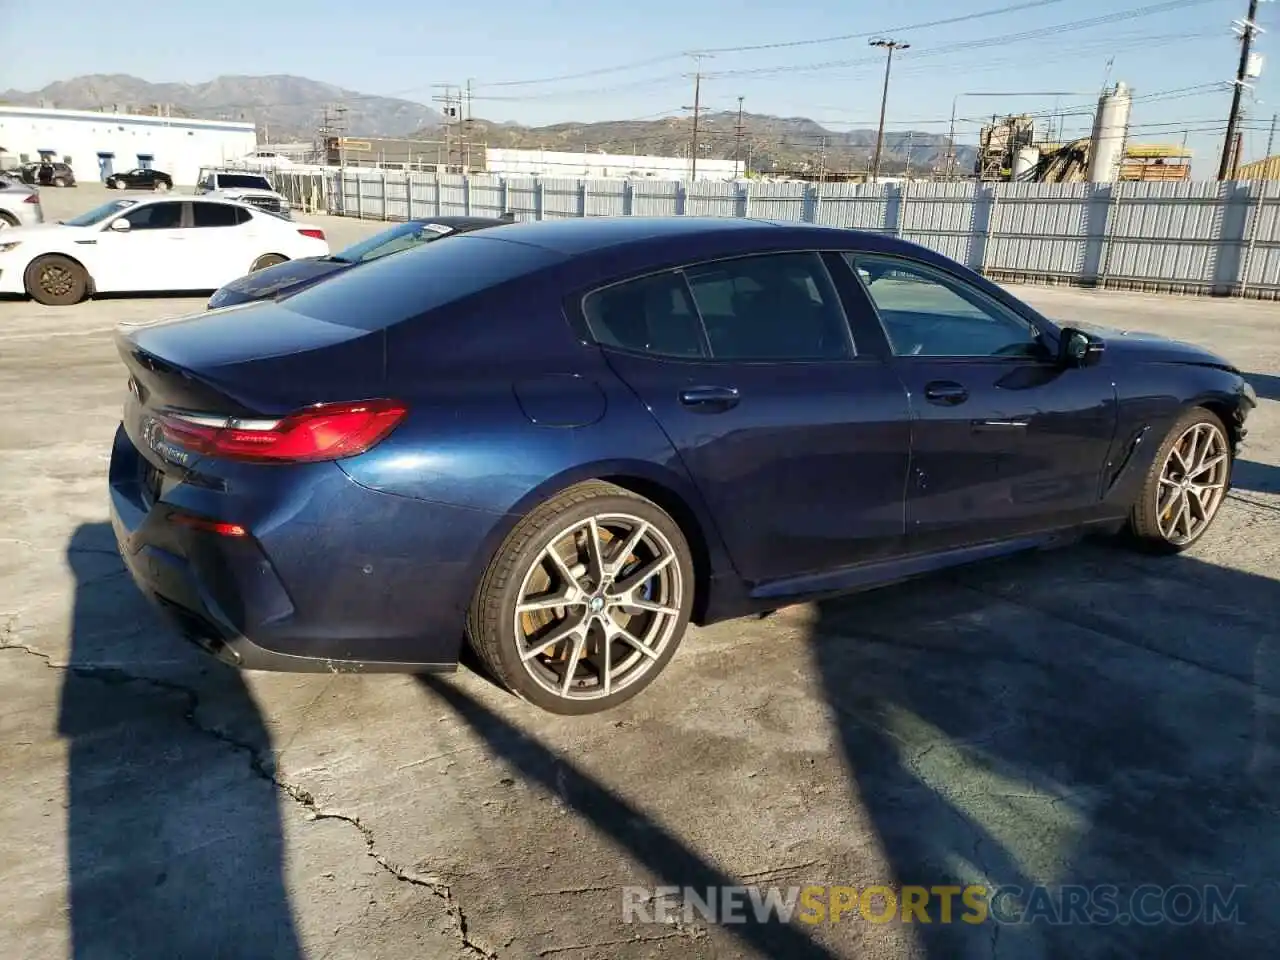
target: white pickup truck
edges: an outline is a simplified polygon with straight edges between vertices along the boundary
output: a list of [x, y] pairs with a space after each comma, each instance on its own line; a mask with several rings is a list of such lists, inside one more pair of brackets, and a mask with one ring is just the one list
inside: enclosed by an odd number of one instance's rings
[[275, 214], [288, 215], [291, 207], [286, 198], [274, 189], [269, 180], [264, 175], [252, 172], [213, 168], [201, 168], [195, 193], [215, 198], [243, 202]]

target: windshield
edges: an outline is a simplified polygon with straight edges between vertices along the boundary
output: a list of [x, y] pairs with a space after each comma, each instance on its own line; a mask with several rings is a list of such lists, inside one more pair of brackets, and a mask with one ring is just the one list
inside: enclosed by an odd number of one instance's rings
[[136, 204], [137, 200], [129, 199], [117, 199], [104, 204], [76, 217], [62, 222], [67, 225], [85, 227], [97, 224]]
[[265, 177], [241, 174], [217, 174], [217, 186], [221, 189], [234, 188], [272, 190], [271, 184]]
[[332, 259], [343, 262], [354, 263], [372, 260], [438, 239], [452, 231], [439, 225], [408, 222], [391, 228], [341, 250]]

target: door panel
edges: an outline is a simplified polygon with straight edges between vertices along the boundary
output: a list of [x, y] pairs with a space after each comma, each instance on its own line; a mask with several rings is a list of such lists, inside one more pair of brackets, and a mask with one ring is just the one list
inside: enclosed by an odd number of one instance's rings
[[194, 274], [195, 265], [188, 251], [187, 239], [190, 232], [182, 227], [183, 203], [178, 200], [151, 204], [140, 204], [126, 209], [119, 217], [130, 221], [131, 229], [126, 232], [114, 231], [109, 221], [96, 236], [93, 276], [101, 291], [137, 291], [186, 289]]
[[250, 223], [238, 221], [238, 208], [222, 203], [194, 200], [192, 204], [193, 216], [190, 232], [193, 252], [198, 252], [198, 261], [193, 267], [195, 285], [192, 289], [215, 289], [247, 273], [255, 256], [252, 246]]
[[836, 568], [879, 557], [901, 547], [905, 528], [903, 501], [910, 449], [909, 408], [905, 391], [888, 364], [877, 358], [855, 359], [845, 320], [819, 257], [787, 254], [768, 258], [773, 264], [688, 269], [688, 285], [679, 271], [642, 279], [592, 294], [584, 305], [589, 326], [612, 367], [656, 417], [706, 501], [740, 575], [754, 584]]
[[904, 258], [854, 255], [852, 261], [894, 353], [893, 367], [909, 393], [913, 420], [912, 474], [907, 496], [908, 531], [913, 550], [926, 550], [1029, 533], [1087, 519], [1099, 509], [1100, 480], [1116, 428], [1117, 397], [1109, 373], [1102, 367], [1064, 368], [1053, 359], [1040, 330], [1031, 321], [958, 276]]

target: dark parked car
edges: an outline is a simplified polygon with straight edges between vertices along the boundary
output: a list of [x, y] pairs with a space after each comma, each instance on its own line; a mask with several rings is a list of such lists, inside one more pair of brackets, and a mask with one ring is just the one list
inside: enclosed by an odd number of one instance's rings
[[325, 258], [287, 261], [261, 268], [222, 287], [210, 299], [206, 308], [212, 309], [253, 301], [287, 296], [350, 267], [443, 238], [514, 222], [514, 214], [507, 214], [499, 218], [452, 216], [407, 221], [380, 232]]
[[1046, 545], [1084, 528], [1112, 529], [1155, 551], [1178, 552], [1203, 536], [1222, 504], [1255, 394], [1232, 364], [1204, 349], [1160, 337], [1053, 323], [994, 284], [930, 250], [880, 235], [796, 224], [677, 217], [548, 221], [480, 232], [377, 260], [280, 301], [119, 329], [117, 336], [131, 386], [110, 460], [110, 498], [119, 548], [137, 582], [204, 648], [241, 667], [295, 670], [443, 670], [455, 667], [464, 635], [499, 681], [542, 708], [565, 713], [595, 713], [636, 695], [666, 666], [690, 622], [706, 623]]
[[126, 172], [114, 174], [106, 181], [109, 188], [120, 190], [131, 189], [143, 189], [161, 192], [173, 189], [173, 182], [170, 175], [159, 170], [144, 168], [138, 168]]
[[68, 164], [61, 162], [37, 162], [23, 165], [20, 169], [21, 178], [25, 183], [42, 186], [63, 187], [73, 187], [77, 185], [73, 170]]

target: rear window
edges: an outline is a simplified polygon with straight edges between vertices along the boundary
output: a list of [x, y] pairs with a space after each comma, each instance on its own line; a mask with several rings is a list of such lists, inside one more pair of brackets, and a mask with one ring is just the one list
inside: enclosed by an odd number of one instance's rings
[[564, 254], [529, 245], [486, 239], [482, 236], [460, 236], [447, 243], [430, 243], [390, 256], [365, 262], [285, 299], [281, 304], [291, 311], [326, 322], [369, 330], [384, 329], [502, 283], [512, 281], [567, 259]]
[[272, 190], [271, 183], [263, 177], [250, 175], [236, 174], [217, 174], [217, 186], [222, 189], [231, 188]]

